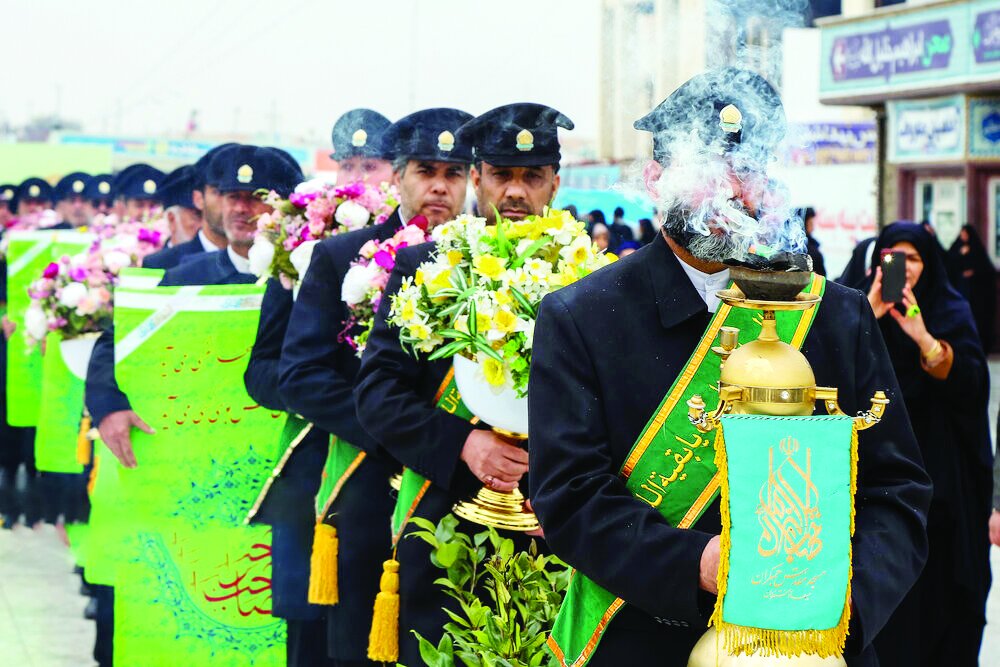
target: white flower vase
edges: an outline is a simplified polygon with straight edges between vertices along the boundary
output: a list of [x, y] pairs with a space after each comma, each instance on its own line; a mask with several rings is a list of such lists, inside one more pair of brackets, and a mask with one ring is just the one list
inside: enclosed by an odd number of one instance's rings
[[[528, 432], [528, 411], [526, 398], [518, 397], [511, 387], [494, 387], [487, 381], [480, 363], [457, 355], [453, 359], [455, 381], [463, 402], [468, 409], [500, 435], [518, 440], [526, 440]], [[453, 510], [457, 516], [478, 524], [511, 531], [528, 532], [539, 530], [539, 524], [534, 514], [524, 510], [524, 497], [516, 487], [512, 492], [499, 492], [492, 489], [488, 483], [472, 499], [456, 503]]]
[[77, 337], [61, 340], [60, 345], [60, 350], [64, 362], [72, 374], [79, 379], [85, 380], [90, 359], [96, 341], [101, 333], [89, 333]]
[[453, 358], [456, 385], [464, 403], [479, 419], [497, 429], [526, 437], [528, 433], [528, 406], [526, 397], [518, 397], [514, 389], [506, 385], [500, 388], [490, 385], [479, 362], [457, 355]]

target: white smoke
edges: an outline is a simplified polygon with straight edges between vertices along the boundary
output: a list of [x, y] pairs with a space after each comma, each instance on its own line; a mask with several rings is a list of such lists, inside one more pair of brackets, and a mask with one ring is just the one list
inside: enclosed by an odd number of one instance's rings
[[[806, 0], [740, 0], [732, 1], [710, 0], [706, 4], [706, 50], [709, 72], [700, 80], [690, 81], [666, 120], [655, 131], [656, 154], [665, 166], [655, 185], [657, 207], [666, 214], [665, 229], [680, 236], [693, 254], [707, 260], [746, 260], [750, 253], [767, 256], [774, 252], [806, 252], [806, 238], [803, 224], [796, 214], [787, 188], [767, 174], [786, 129], [785, 116], [771, 89], [752, 73], [758, 74], [774, 87], [779, 86], [782, 63], [781, 34], [786, 28], [803, 26]], [[730, 133], [722, 127], [718, 105], [732, 103], [742, 115], [742, 142], [731, 144]]]

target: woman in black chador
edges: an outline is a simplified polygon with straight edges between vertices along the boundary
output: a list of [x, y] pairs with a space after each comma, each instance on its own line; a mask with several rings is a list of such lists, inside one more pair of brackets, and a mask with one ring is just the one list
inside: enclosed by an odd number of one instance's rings
[[[926, 467], [933, 481], [933, 497], [928, 517], [929, 556], [923, 573], [874, 643], [882, 665], [976, 666], [985, 622], [985, 603], [991, 580], [987, 526], [990, 512], [992, 482], [991, 449], [987, 418], [990, 374], [969, 305], [952, 286], [934, 238], [918, 224], [896, 223], [885, 228], [877, 240], [872, 258], [873, 275], [869, 280], [868, 296], [887, 346]], [[906, 252], [906, 286], [901, 304], [882, 302], [880, 256], [883, 248]]]
[[956, 240], [948, 251], [947, 258], [949, 275], [958, 291], [969, 302], [984, 350], [987, 354], [993, 346], [995, 327], [994, 322], [996, 310], [996, 270], [978, 234], [972, 225], [965, 225]]

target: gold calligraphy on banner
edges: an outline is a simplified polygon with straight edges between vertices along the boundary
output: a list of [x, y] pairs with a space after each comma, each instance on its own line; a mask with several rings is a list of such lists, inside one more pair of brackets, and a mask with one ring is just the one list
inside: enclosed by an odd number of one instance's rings
[[780, 441], [779, 447], [785, 459], [774, 467], [774, 447], [768, 449], [769, 462], [768, 479], [759, 491], [759, 503], [756, 513], [762, 527], [762, 531], [757, 550], [762, 557], [769, 557], [783, 552], [787, 561], [791, 563], [798, 558], [812, 559], [821, 552], [823, 544], [819, 537], [822, 530], [818, 488], [811, 482], [811, 449], [805, 448], [805, 469], [795, 459], [800, 446], [797, 440], [789, 436]]
[[648, 477], [640, 486], [637, 496], [655, 508], [661, 504], [667, 487], [673, 482], [687, 480], [687, 474], [684, 469], [688, 462], [692, 460], [700, 462], [703, 458], [694, 451], [700, 448], [710, 447], [711, 443], [709, 439], [698, 434], [692, 434], [687, 440], [678, 435], [674, 436], [676, 441], [683, 446], [683, 450], [675, 452], [673, 448], [669, 448], [664, 451], [664, 456], [674, 464], [670, 474], [662, 474], [656, 470], [651, 471]]

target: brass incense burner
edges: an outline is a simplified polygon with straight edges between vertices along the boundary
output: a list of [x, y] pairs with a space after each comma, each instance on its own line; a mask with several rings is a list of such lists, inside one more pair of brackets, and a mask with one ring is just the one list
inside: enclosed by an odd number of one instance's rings
[[[801, 291], [810, 284], [812, 273], [805, 271], [763, 271], [731, 266], [731, 276], [737, 287], [718, 292], [719, 299], [733, 307], [762, 311], [762, 329], [757, 339], [741, 346], [738, 342], [739, 329], [722, 327], [717, 346], [711, 348], [722, 360], [719, 384], [720, 405], [709, 414], [701, 395], [695, 395], [687, 403], [691, 423], [702, 432], [710, 432], [718, 427], [720, 417], [726, 414], [756, 414], [780, 416], [807, 416], [814, 412], [816, 401], [822, 402], [829, 415], [845, 415], [838, 403], [838, 389], [817, 386], [813, 370], [804, 355], [796, 348], [780, 340], [777, 333], [775, 313], [779, 311], [809, 310], [821, 301], [821, 296]], [[883, 391], [877, 391], [871, 401], [871, 409], [853, 418], [859, 431], [878, 424], [889, 401]]]

